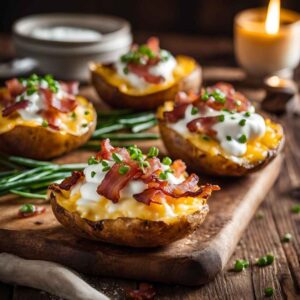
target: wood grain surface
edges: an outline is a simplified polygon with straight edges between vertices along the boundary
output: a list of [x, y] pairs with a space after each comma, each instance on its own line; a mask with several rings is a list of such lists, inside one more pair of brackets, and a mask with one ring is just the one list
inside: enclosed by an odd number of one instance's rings
[[[187, 299], [191, 300], [198, 299], [264, 299], [264, 287], [274, 287], [274, 296], [270, 299], [300, 299], [300, 214], [291, 213], [291, 206], [300, 203], [299, 194], [291, 193], [293, 189], [300, 186], [300, 117], [282, 116], [281, 120], [284, 125], [287, 136], [283, 166], [280, 171], [280, 175], [276, 183], [267, 195], [265, 200], [259, 209], [260, 217], [254, 217], [244, 233], [233, 254], [222, 272], [218, 274], [214, 280], [203, 286], [194, 288], [175, 285], [154, 284], [157, 294], [156, 299]], [[224, 78], [236, 84], [254, 100], [260, 101], [264, 95], [263, 88], [248, 86], [244, 80], [245, 76], [241, 70], [235, 67], [232, 51], [232, 41], [224, 39], [215, 39], [169, 35], [162, 36], [164, 46], [172, 51], [178, 49], [177, 53], [185, 53], [196, 57], [201, 64], [213, 66], [204, 68], [204, 79], [208, 82]], [[91, 276], [87, 277], [83, 275], [87, 281], [113, 299], [125, 299], [125, 289], [137, 287], [137, 282], [132, 280], [110, 279], [105, 277]], [[58, 298], [30, 288], [0, 284], [0, 299], [29, 300], [58, 300]], [[270, 266], [262, 268], [255, 267], [255, 259], [269, 252], [275, 254], [275, 262]], [[232, 272], [234, 261], [242, 258], [250, 260], [251, 264], [247, 270], [240, 273]], [[289, 232], [294, 237], [290, 243], [282, 243], [282, 236]], [[296, 70], [296, 84], [300, 85], [300, 68]], [[139, 35], [140, 40], [149, 34], [147, 34]]]

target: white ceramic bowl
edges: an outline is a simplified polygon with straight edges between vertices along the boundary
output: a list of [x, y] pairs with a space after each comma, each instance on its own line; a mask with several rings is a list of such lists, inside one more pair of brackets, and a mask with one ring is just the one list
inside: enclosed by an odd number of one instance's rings
[[[88, 63], [92, 61], [96, 61], [105, 63], [114, 61], [122, 54], [128, 50], [132, 42], [131, 28], [128, 22], [122, 19], [116, 17], [99, 15], [75, 14], [44, 14], [29, 16], [18, 20], [13, 26], [13, 38], [17, 56], [34, 58], [37, 61], [39, 70], [43, 73], [49, 73], [60, 79], [87, 81], [89, 77]], [[93, 30], [98, 32], [102, 35], [92, 40], [81, 41], [76, 39], [56, 40], [50, 38], [32, 36], [32, 33], [35, 28], [51, 28], [59, 26], [80, 28]]]

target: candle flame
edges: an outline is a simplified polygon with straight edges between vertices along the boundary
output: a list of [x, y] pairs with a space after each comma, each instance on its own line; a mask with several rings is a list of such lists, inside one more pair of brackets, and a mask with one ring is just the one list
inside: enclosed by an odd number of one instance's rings
[[274, 34], [278, 33], [280, 24], [280, 0], [270, 0], [268, 8], [266, 20], [265, 25], [265, 29], [268, 34]]

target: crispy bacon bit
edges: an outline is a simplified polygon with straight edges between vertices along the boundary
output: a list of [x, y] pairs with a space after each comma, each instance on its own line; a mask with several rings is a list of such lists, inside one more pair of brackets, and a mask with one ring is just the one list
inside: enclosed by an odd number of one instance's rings
[[48, 107], [48, 109], [51, 109], [52, 108], [63, 113], [67, 113], [72, 111], [76, 108], [77, 104], [76, 98], [75, 97], [71, 95], [60, 100], [57, 99], [52, 92], [48, 89], [40, 88], [40, 90], [43, 95]]
[[153, 75], [150, 73], [149, 72], [149, 65], [143, 65], [130, 63], [129, 65], [128, 63], [128, 70], [133, 73], [142, 78], [149, 83], [154, 84], [158, 84], [164, 81], [164, 77], [160, 75], [159, 76]]
[[42, 114], [43, 118], [48, 121], [47, 122], [49, 127], [50, 128], [54, 130], [58, 130], [60, 129], [59, 124], [59, 119], [57, 118], [57, 114], [52, 110], [45, 110], [47, 111], [43, 111]]
[[158, 54], [159, 50], [160, 50], [159, 39], [156, 37], [150, 37], [147, 41], [147, 45], [150, 49], [150, 50], [156, 54]]
[[128, 289], [127, 293], [128, 297], [129, 297], [134, 300], [151, 300], [155, 297], [156, 293], [152, 285], [151, 285], [147, 283], [140, 283], [139, 285], [139, 289], [137, 290]]
[[162, 196], [163, 196], [163, 192], [162, 191], [155, 188], [149, 188], [138, 194], [133, 195], [134, 198], [139, 202], [143, 203], [147, 205], [150, 205], [150, 203], [157, 203], [159, 202], [155, 201], [155, 196], [161, 195]]
[[77, 81], [71, 81], [67, 82], [61, 81], [59, 82], [62, 89], [63, 90], [69, 94], [73, 95], [77, 95], [79, 91], [79, 82]]
[[[240, 112], [247, 111], [251, 105], [250, 101], [242, 94], [241, 93], [236, 91], [232, 85], [226, 83], [220, 82], [212, 86], [207, 88], [206, 91], [210, 94], [217, 90], [221, 91], [225, 96], [225, 100], [224, 103], [217, 101], [212, 97], [211, 97], [206, 101], [206, 105], [216, 110], [219, 110], [226, 109], [230, 111], [236, 110], [234, 111]], [[202, 95], [204, 95], [205, 91], [205, 90], [202, 90]]]
[[23, 212], [19, 210], [18, 213], [18, 217], [22, 218], [26, 218], [31, 217], [44, 213], [46, 210], [46, 208], [42, 206], [34, 206], [34, 211], [30, 212]]
[[210, 136], [214, 136], [216, 133], [216, 131], [212, 129], [212, 126], [217, 123], [218, 123], [218, 116], [214, 116], [210, 117], [202, 117], [195, 119], [191, 121], [187, 124], [187, 128], [188, 128], [190, 132], [200, 132], [204, 134], [206, 134]]
[[4, 104], [4, 106], [8, 106], [13, 100], [13, 98], [12, 98], [10, 93], [7, 89], [3, 88], [0, 88], [0, 102]]
[[27, 100], [22, 100], [22, 101], [14, 103], [4, 109], [3, 108], [2, 115], [4, 117], [6, 117], [20, 109], [24, 109], [29, 105], [29, 101]]
[[144, 174], [140, 177], [145, 181], [149, 180], [151, 179], [153, 174], [154, 174], [158, 171], [162, 169], [162, 166], [160, 161], [159, 158], [155, 157], [154, 157], [147, 160], [149, 164], [149, 167], [145, 168]]
[[168, 111], [164, 112], [164, 118], [165, 118], [167, 122], [174, 123], [175, 123], [180, 119], [184, 118], [186, 109], [187, 109], [188, 105], [189, 104], [184, 104], [176, 107], [174, 107], [173, 111]]
[[101, 146], [100, 144], [101, 149], [96, 155], [96, 159], [101, 159], [110, 160], [112, 157], [112, 152], [115, 148], [110, 144], [110, 140], [109, 139], [105, 139], [101, 141]]
[[5, 82], [7, 88], [11, 95], [12, 96], [16, 96], [22, 94], [24, 92], [25, 88], [19, 81], [16, 77]]
[[190, 104], [192, 103], [199, 98], [199, 94], [193, 93], [195, 92], [191, 92], [185, 93], [187, 92], [179, 91], [175, 96], [175, 104], [176, 106], [184, 104]]
[[184, 173], [186, 170], [186, 165], [183, 161], [178, 159], [179, 160], [175, 160], [170, 167], [173, 172], [173, 175], [178, 178], [179, 177], [184, 174]]
[[100, 184], [97, 189], [97, 193], [116, 203], [119, 201], [120, 197], [120, 193], [121, 189], [123, 189], [133, 177], [139, 173], [140, 171], [137, 165], [131, 165], [130, 168], [126, 174], [120, 175], [119, 172], [120, 165], [118, 164], [114, 164], [111, 169], [107, 172], [103, 180]]
[[73, 171], [71, 176], [66, 178], [59, 184], [59, 188], [65, 190], [70, 190], [72, 186], [74, 186], [80, 179], [80, 178], [84, 176], [82, 171]]

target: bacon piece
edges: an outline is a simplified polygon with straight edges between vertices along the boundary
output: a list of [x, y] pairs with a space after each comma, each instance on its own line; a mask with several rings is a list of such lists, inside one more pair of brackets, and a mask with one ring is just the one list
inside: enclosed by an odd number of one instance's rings
[[70, 190], [72, 186], [74, 186], [84, 175], [82, 171], [73, 171], [71, 176], [66, 178], [59, 184], [59, 188], [65, 190]]
[[174, 107], [173, 111], [167, 111], [163, 113], [164, 117], [165, 118], [167, 122], [174, 123], [175, 123], [180, 119], [184, 118], [186, 109], [187, 109], [188, 105], [189, 104], [182, 104], [182, 105]]
[[133, 179], [138, 172], [140, 172], [138, 167], [136, 166], [138, 165], [130, 165], [130, 168], [126, 174], [120, 175], [119, 172], [120, 164], [114, 164], [111, 169], [107, 172], [103, 180], [100, 184], [97, 189], [97, 193], [105, 197], [110, 200], [114, 203], [118, 202], [120, 198], [120, 191], [127, 185], [129, 181]]
[[55, 96], [55, 94], [48, 89], [40, 88], [40, 90], [43, 95], [48, 108], [49, 109], [53, 108], [54, 109], [63, 113], [67, 113], [73, 111], [77, 106], [77, 102], [75, 97], [71, 95], [60, 100], [58, 100]]
[[155, 297], [156, 293], [152, 285], [151, 285], [147, 283], [140, 283], [139, 288], [138, 290], [128, 289], [127, 291], [127, 295], [130, 299], [137, 300], [151, 300]]
[[187, 124], [187, 128], [188, 128], [190, 132], [200, 132], [206, 134], [210, 136], [214, 136], [216, 133], [216, 131], [212, 129], [212, 126], [217, 123], [218, 123], [218, 116], [212, 116], [210, 117], [203, 117], [197, 118], [191, 121]]
[[[232, 111], [234, 110], [238, 112], [248, 111], [248, 110], [251, 105], [250, 101], [241, 93], [236, 91], [232, 85], [227, 83], [219, 82], [213, 86], [206, 89], [207, 93], [212, 93], [217, 90], [221, 91], [224, 94], [226, 99], [224, 103], [219, 102], [217, 101], [212, 97], [211, 97], [204, 103], [208, 106], [216, 110], [220, 110], [225, 109]], [[202, 96], [205, 92], [203, 88], [202, 92]]]
[[112, 158], [112, 152], [115, 148], [110, 144], [110, 140], [109, 139], [105, 139], [101, 141], [100, 145], [101, 149], [100, 150], [96, 155], [96, 159], [100, 159], [111, 160]]
[[130, 63], [129, 65], [128, 63], [128, 70], [133, 73], [142, 78], [149, 83], [154, 84], [158, 84], [164, 81], [164, 77], [160, 75], [159, 76], [153, 75], [149, 73], [149, 65], [145, 65], [137, 64]]
[[33, 212], [24, 212], [18, 211], [18, 217], [22, 218], [26, 218], [31, 217], [44, 213], [46, 210], [46, 208], [42, 206], [36, 207], [38, 206], [34, 206], [35, 208]]
[[24, 109], [29, 105], [29, 101], [27, 100], [22, 100], [22, 101], [14, 103], [4, 109], [3, 108], [2, 115], [4, 117], [6, 117], [20, 109]]
[[49, 110], [42, 111], [42, 115], [45, 120], [47, 120], [48, 124], [49, 127], [54, 130], [58, 130], [60, 129], [59, 122], [58, 124], [59, 119], [57, 117], [57, 113], [51, 109]]
[[163, 192], [161, 190], [154, 188], [149, 188], [138, 194], [134, 194], [133, 197], [134, 197], [136, 201], [143, 203], [147, 205], [150, 205], [150, 203], [155, 203], [160, 204], [159, 202], [155, 201], [155, 196], [156, 198], [159, 194], [162, 198], [164, 196]]
[[150, 37], [147, 41], [147, 45], [150, 49], [150, 50], [156, 54], [158, 54], [160, 49], [159, 40], [157, 37]]
[[73, 95], [77, 95], [79, 91], [79, 82], [77, 81], [71, 81], [67, 82], [61, 81], [59, 82], [62, 89], [63, 90], [67, 93]]
[[5, 88], [0, 88], [0, 102], [4, 104], [4, 106], [7, 106], [12, 103], [13, 99], [11, 96], [10, 92]]
[[177, 107], [177, 105], [186, 104], [190, 104], [194, 102], [195, 100], [199, 99], [199, 94], [197, 94], [191, 91], [187, 93], [182, 91], [179, 91], [175, 96], [175, 103]]
[[19, 81], [16, 77], [5, 82], [5, 84], [8, 90], [12, 96], [16, 96], [21, 94], [25, 91], [25, 87]]
[[155, 157], [151, 158], [146, 160], [148, 161], [150, 166], [146, 168], [144, 174], [140, 178], [146, 182], [150, 180], [156, 175], [155, 173], [160, 170], [162, 170], [162, 166], [160, 161], [159, 158]]
[[170, 167], [173, 172], [173, 175], [178, 178], [179, 177], [185, 173], [186, 169], [186, 165], [182, 160], [178, 159], [179, 160], [175, 160]]

